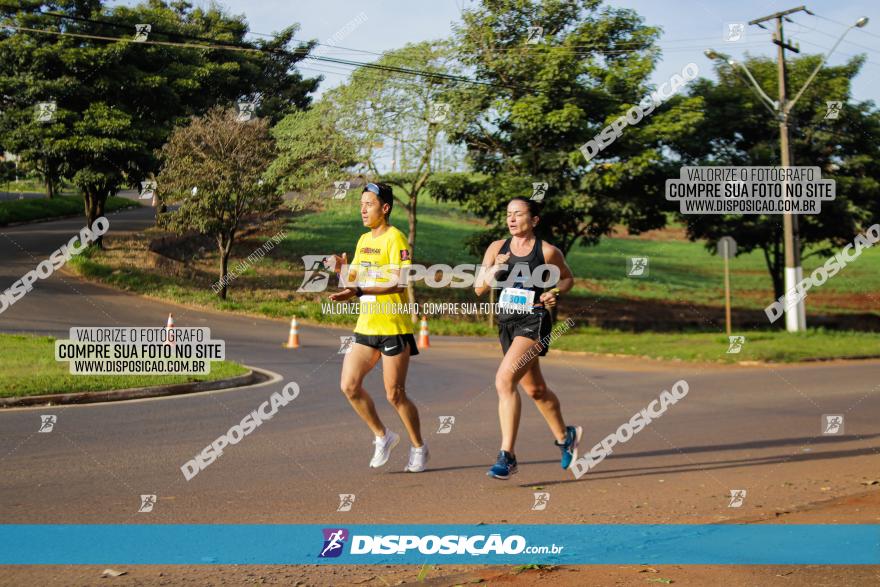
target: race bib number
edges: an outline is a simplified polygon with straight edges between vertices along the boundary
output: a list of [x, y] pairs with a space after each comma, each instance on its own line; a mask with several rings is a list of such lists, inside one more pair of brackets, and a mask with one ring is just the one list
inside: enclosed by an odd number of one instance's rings
[[498, 304], [499, 309], [509, 312], [513, 312], [530, 313], [532, 309], [535, 291], [517, 288], [504, 288], [501, 293]]
[[[380, 272], [378, 268], [374, 267], [369, 262], [363, 262], [361, 273], [359, 276], [358, 285], [361, 287], [373, 287], [377, 285], [377, 280], [380, 276]], [[376, 302], [376, 296], [363, 294], [360, 298], [360, 303], [372, 303]]]

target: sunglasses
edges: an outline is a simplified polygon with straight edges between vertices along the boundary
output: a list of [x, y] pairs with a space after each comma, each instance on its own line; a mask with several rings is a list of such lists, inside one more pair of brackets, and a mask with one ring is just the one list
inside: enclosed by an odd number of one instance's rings
[[379, 188], [376, 184], [372, 183], [367, 183], [365, 186], [365, 191], [369, 191], [379, 196], [380, 192]]

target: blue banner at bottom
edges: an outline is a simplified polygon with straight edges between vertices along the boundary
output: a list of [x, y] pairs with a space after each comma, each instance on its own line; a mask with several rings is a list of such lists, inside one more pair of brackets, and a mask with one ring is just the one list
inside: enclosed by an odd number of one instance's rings
[[0, 564], [449, 564], [826, 564], [841, 565], [880, 564], [880, 524], [838, 525], [372, 525], [143, 525], [0, 525]]

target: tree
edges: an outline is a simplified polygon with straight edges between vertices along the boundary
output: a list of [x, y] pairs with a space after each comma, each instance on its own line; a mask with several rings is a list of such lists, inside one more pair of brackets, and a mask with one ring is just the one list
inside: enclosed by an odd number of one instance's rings
[[0, 183], [5, 184], [12, 181], [16, 178], [16, 167], [14, 162], [10, 161], [0, 160]]
[[[800, 98], [790, 115], [792, 160], [795, 166], [819, 166], [823, 177], [836, 180], [836, 200], [822, 203], [821, 214], [799, 216], [800, 239], [805, 258], [815, 255], [825, 256], [850, 241], [859, 230], [875, 222], [880, 210], [880, 115], [872, 102], [850, 102], [851, 81], [860, 70], [865, 58], [857, 57], [840, 66], [822, 68], [811, 85]], [[671, 144], [671, 153], [680, 165], [700, 165], [771, 166], [780, 164], [778, 123], [738, 72], [725, 65], [718, 68], [718, 83], [702, 79], [692, 87], [691, 94], [705, 103], [705, 118]], [[705, 239], [707, 248], [714, 248], [720, 236], [733, 235], [738, 244], [738, 255], [761, 249], [772, 281], [775, 299], [784, 294], [784, 261], [782, 215], [682, 215], [690, 240]], [[777, 67], [775, 61], [764, 58], [749, 58], [744, 62], [767, 94], [778, 95]], [[805, 55], [787, 62], [790, 98], [800, 88], [821, 57]], [[838, 118], [826, 118], [828, 99], [845, 101]]]
[[[633, 10], [606, 7], [598, 0], [559, 1], [485, 0], [478, 6], [462, 13], [463, 24], [456, 28], [455, 48], [464, 71], [472, 72], [479, 84], [463, 86], [453, 96], [451, 139], [466, 144], [471, 165], [481, 176], [469, 179], [437, 178], [430, 189], [440, 197], [460, 201], [490, 221], [494, 227], [475, 244], [485, 243], [504, 233], [503, 208], [511, 196], [532, 196], [533, 183], [547, 183], [539, 232], [566, 253], [575, 243], [594, 244], [620, 222], [636, 233], [665, 224], [663, 192], [664, 145], [700, 117], [695, 99], [672, 99], [639, 122], [626, 128], [616, 142], [588, 163], [579, 148], [650, 93], [647, 81], [659, 52], [654, 43], [660, 31], [645, 25]], [[543, 36], [535, 43], [528, 42], [537, 25], [543, 28]]]
[[[61, 161], [61, 175], [70, 179], [83, 193], [88, 223], [102, 214], [106, 198], [124, 185], [135, 185], [159, 170], [156, 155], [175, 125], [218, 104], [228, 106], [242, 99], [259, 101], [257, 112], [275, 120], [295, 108], [307, 107], [318, 80], [305, 80], [290, 66], [306, 56], [313, 44], [298, 45], [294, 51], [285, 50], [297, 28], [291, 26], [273, 39], [252, 44], [245, 40], [248, 29], [243, 17], [230, 16], [215, 5], [203, 10], [184, 2], [151, 1], [133, 6], [104, 7], [100, 0], [44, 2], [29, 0], [19, 3], [0, 0], [2, 22], [49, 32], [0, 31], [0, 142], [31, 163]], [[194, 48], [131, 42], [137, 23], [151, 23], [150, 39], [197, 45], [229, 45], [253, 51]], [[35, 104], [53, 100], [58, 107], [50, 124], [34, 120]], [[39, 11], [55, 12], [55, 17]], [[121, 40], [101, 40], [95, 36]]]
[[[448, 73], [448, 49], [441, 42], [423, 42], [385, 53], [374, 64], [387, 69], [361, 68], [354, 71], [349, 82], [329, 92], [326, 97], [332, 104], [340, 131], [355, 142], [358, 149], [358, 158], [372, 175], [395, 187], [395, 198], [406, 210], [408, 222], [408, 244], [414, 251], [417, 232], [417, 201], [434, 171], [434, 154], [443, 138], [442, 134], [448, 101], [446, 97], [451, 91], [449, 84], [436, 77], [422, 77], [401, 71], [414, 70], [440, 75]], [[377, 144], [394, 145], [399, 172], [380, 174], [377, 165]]]
[[177, 128], [160, 152], [164, 164], [157, 180], [160, 198], [164, 204], [179, 204], [179, 209], [160, 215], [160, 224], [178, 233], [195, 230], [216, 240], [220, 256], [220, 272], [221, 288], [217, 293], [224, 300], [227, 293], [226, 275], [231, 248], [243, 220], [248, 215], [267, 212], [282, 203], [272, 184], [264, 179], [264, 175], [275, 154], [274, 142], [270, 134], [267, 120], [258, 118], [240, 123], [236, 110], [214, 107], [204, 117], [194, 117], [189, 125]]
[[[53, 96], [63, 94], [70, 80], [65, 77], [66, 69], [59, 49], [60, 41], [47, 35], [40, 38], [34, 38], [6, 29], [0, 29], [0, 121], [0, 135], [5, 148], [19, 157], [23, 171], [35, 171], [46, 184], [48, 197], [54, 198], [61, 178], [63, 159], [57, 148], [56, 140], [64, 135], [64, 125], [57, 117], [47, 120], [38, 120], [36, 109], [39, 102]], [[50, 10], [57, 8], [56, 4], [27, 0], [20, 3], [9, 0], [1, 0], [0, 13], [4, 22], [12, 21], [22, 26], [35, 27], [43, 26], [36, 11], [45, 8]], [[55, 25], [51, 30], [59, 31]]]
[[335, 177], [341, 177], [342, 171], [356, 163], [356, 148], [353, 142], [336, 128], [336, 120], [328, 103], [321, 101], [309, 110], [292, 112], [271, 129], [271, 133], [277, 144], [278, 155], [268, 168], [266, 177], [275, 184], [282, 193], [291, 191], [298, 192], [299, 198], [292, 203], [294, 208], [303, 207], [324, 194]]

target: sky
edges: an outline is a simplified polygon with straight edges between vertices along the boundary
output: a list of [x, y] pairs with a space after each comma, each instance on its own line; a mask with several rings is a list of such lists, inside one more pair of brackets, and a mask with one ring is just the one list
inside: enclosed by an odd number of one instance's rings
[[[336, 46], [322, 49], [324, 55], [371, 62], [381, 53], [410, 43], [446, 37], [450, 34], [452, 23], [460, 20], [461, 9], [473, 5], [473, 0], [318, 0], [219, 0], [231, 13], [245, 15], [254, 33], [270, 33], [297, 22], [301, 27], [296, 39], [313, 39]], [[663, 58], [654, 71], [652, 82], [660, 85], [690, 62], [696, 62], [701, 76], [714, 78], [713, 63], [702, 54], [709, 46], [740, 59], [747, 54], [775, 57], [776, 46], [772, 44], [769, 31], [746, 25], [743, 39], [733, 42], [725, 41], [728, 23], [741, 23], [800, 5], [804, 0], [779, 1], [752, 0], [605, 0], [612, 6], [635, 9], [649, 25], [662, 28], [659, 44]], [[868, 60], [853, 85], [854, 100], [876, 100], [880, 93], [880, 3], [875, 0], [821, 0], [804, 3], [816, 16], [800, 13], [790, 16], [794, 22], [785, 24], [786, 38], [799, 43], [802, 53], [826, 53], [847, 27], [864, 15], [871, 20], [865, 28], [851, 30], [828, 61], [834, 66], [859, 53], [866, 53]], [[324, 75], [323, 90], [344, 82], [350, 69], [322, 62], [311, 62], [300, 67], [307, 76]], [[196, 5], [207, 6], [211, 0], [190, 0]]]

